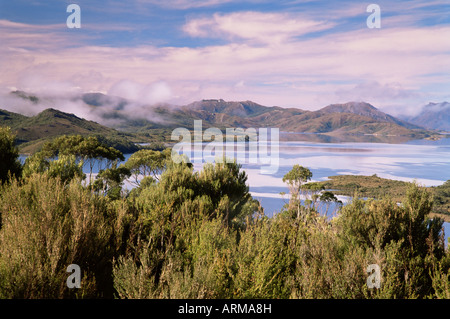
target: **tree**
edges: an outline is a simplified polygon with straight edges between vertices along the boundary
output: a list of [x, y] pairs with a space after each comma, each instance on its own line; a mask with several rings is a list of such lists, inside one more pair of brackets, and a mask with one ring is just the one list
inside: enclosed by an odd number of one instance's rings
[[153, 150], [148, 149], [144, 149], [134, 153], [130, 157], [125, 164], [125, 168], [129, 169], [134, 178], [133, 182], [136, 186], [140, 186], [140, 179], [145, 178], [150, 176], [157, 180], [159, 180], [161, 174], [166, 168], [170, 153], [169, 149], [161, 152]]
[[80, 178], [82, 181], [85, 177], [85, 174], [83, 172], [83, 161], [78, 161], [74, 155], [60, 155], [57, 159], [53, 160], [47, 160], [40, 151], [27, 158], [23, 167], [22, 175], [24, 178], [28, 178], [32, 175], [37, 173], [38, 174], [46, 173], [50, 177], [54, 178], [59, 177], [64, 184], [70, 181], [75, 178]]
[[69, 136], [65, 135], [55, 139], [52, 141], [45, 144], [44, 145], [41, 151], [44, 157], [50, 158], [54, 158], [60, 155], [74, 155], [85, 164], [88, 163], [90, 171], [89, 178], [89, 183], [92, 183], [92, 175], [95, 164], [97, 164], [99, 170], [106, 168], [110, 168], [114, 161], [119, 160], [123, 161], [125, 158], [121, 152], [100, 142], [97, 138], [92, 136], [85, 137], [78, 135]]
[[199, 172], [198, 177], [200, 188], [200, 193], [209, 196], [213, 202], [213, 204], [219, 208], [224, 210], [224, 218], [229, 226], [240, 224], [252, 212], [242, 208], [247, 207], [256, 207], [249, 204], [252, 200], [247, 183], [247, 175], [245, 171], [241, 170], [242, 165], [224, 160], [221, 162], [216, 162], [215, 165], [209, 163], [204, 165], [203, 170]]
[[332, 192], [328, 191], [324, 191], [320, 196], [320, 201], [326, 203], [326, 210], [325, 215], [329, 215], [328, 214], [329, 207], [331, 202], [334, 202], [338, 204], [342, 205], [342, 201], [339, 200]]
[[292, 209], [296, 208], [299, 209], [300, 203], [300, 198], [299, 198], [301, 186], [312, 178], [312, 173], [309, 169], [299, 165], [295, 164], [289, 172], [283, 176], [283, 182], [287, 183], [290, 191], [291, 197], [289, 204], [289, 208]]
[[125, 179], [131, 176], [131, 173], [129, 169], [122, 165], [117, 168], [117, 161], [111, 167], [100, 171], [96, 178], [94, 183], [94, 187], [97, 191], [101, 191], [112, 199], [115, 200], [120, 199], [122, 194], [122, 189]]
[[324, 190], [324, 185], [316, 182], [310, 182], [312, 183], [307, 183], [302, 186], [301, 188], [305, 190], [309, 194], [311, 199], [309, 201], [316, 210], [317, 210], [317, 203], [320, 199], [320, 192]]
[[287, 183], [289, 187], [291, 192], [298, 195], [300, 190], [301, 186], [312, 178], [312, 173], [309, 169], [304, 167], [297, 164], [295, 164], [291, 170], [286, 174], [283, 177], [283, 182]]
[[442, 235], [442, 229], [443, 221], [438, 218], [430, 218], [432, 203], [431, 197], [427, 190], [412, 183], [404, 199], [400, 205], [390, 199], [376, 200], [368, 200], [354, 199], [352, 203], [342, 208], [336, 220], [336, 225], [340, 232], [338, 236], [348, 245], [350, 249], [361, 248], [366, 251], [374, 263], [378, 264], [383, 270], [384, 283], [380, 292], [380, 297], [389, 298], [424, 298], [434, 293], [431, 272], [445, 255], [444, 241]]
[[22, 168], [21, 164], [18, 158], [19, 154], [17, 147], [15, 145], [15, 137], [10, 128], [8, 127], [0, 127], [0, 184], [8, 180], [10, 176], [12, 177], [16, 177], [20, 176]]

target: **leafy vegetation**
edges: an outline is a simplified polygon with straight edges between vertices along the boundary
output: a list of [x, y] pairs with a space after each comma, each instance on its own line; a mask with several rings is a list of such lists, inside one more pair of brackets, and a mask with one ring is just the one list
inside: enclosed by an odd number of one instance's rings
[[15, 138], [11, 131], [9, 127], [0, 127], [0, 184], [8, 180], [10, 176], [16, 176], [20, 175], [21, 170], [21, 166], [18, 158], [19, 152], [15, 145]]
[[57, 137], [65, 135], [74, 135], [91, 136], [96, 138], [102, 143], [126, 153], [130, 153], [139, 150], [139, 147], [134, 143], [143, 142], [149, 143], [157, 140], [142, 135], [136, 134], [119, 132], [111, 128], [106, 127], [92, 121], [88, 121], [71, 114], [66, 113], [53, 109], [47, 109], [37, 115], [32, 117], [28, 117], [8, 111], [0, 110], [0, 118], [1, 124], [9, 126], [13, 132], [17, 135], [17, 143], [21, 153], [33, 154], [37, 151], [46, 143]]
[[435, 203], [436, 208], [435, 209], [436, 212], [442, 214], [446, 214], [450, 215], [450, 180], [448, 180], [442, 185], [436, 187], [432, 187], [431, 190], [433, 191]]
[[[313, 177], [308, 168], [297, 165], [283, 178], [291, 187], [291, 202], [272, 218], [267, 218], [259, 204], [249, 193], [246, 174], [237, 163], [206, 164], [200, 172], [182, 161], [177, 165], [167, 156], [168, 152], [145, 151], [138, 154], [130, 161], [119, 166], [120, 153], [91, 138], [67, 136], [52, 141], [25, 164], [22, 173], [11, 174], [0, 190], [0, 298], [450, 298], [450, 252], [445, 247], [441, 218], [430, 218], [434, 201], [429, 189], [410, 183], [400, 203], [390, 198], [364, 200], [357, 197], [349, 204], [342, 207], [331, 220], [318, 213], [316, 202], [337, 200], [333, 194], [325, 191], [320, 183], [306, 183]], [[107, 163], [95, 179], [86, 180], [79, 168], [89, 161], [101, 161], [106, 158]], [[65, 271], [70, 264], [78, 264], [82, 272], [81, 287], [70, 289], [65, 285], [69, 274]], [[381, 287], [370, 289], [367, 285], [367, 265], [378, 264], [381, 270]], [[2, 149], [12, 149], [10, 131], [2, 130], [0, 137]], [[124, 181], [133, 175], [138, 185], [130, 191], [124, 187]], [[309, 196], [310, 203], [298, 201], [298, 193]], [[17, 154], [12, 151], [10, 157], [17, 160]]]
[[[319, 183], [326, 189], [330, 189], [333, 194], [340, 195], [352, 196], [356, 193], [361, 197], [382, 199], [389, 193], [389, 198], [397, 202], [401, 202], [412, 183], [382, 178], [375, 175], [369, 176], [343, 175], [337, 176], [330, 176], [328, 180]], [[450, 181], [446, 181], [443, 185], [435, 187], [429, 187], [428, 189], [434, 198], [434, 204], [432, 214], [450, 222]]]

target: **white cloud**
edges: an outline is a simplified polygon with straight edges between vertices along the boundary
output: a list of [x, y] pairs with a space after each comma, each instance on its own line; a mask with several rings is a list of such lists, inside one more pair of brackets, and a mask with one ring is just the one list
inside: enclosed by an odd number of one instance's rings
[[138, 3], [145, 4], [152, 4], [167, 8], [175, 9], [184, 10], [192, 8], [198, 8], [216, 6], [237, 1], [235, 0], [163, 0], [165, 1], [157, 0], [138, 0]]
[[188, 21], [183, 28], [184, 32], [194, 37], [223, 37], [235, 40], [237, 39], [252, 40], [262, 43], [280, 43], [291, 39], [291, 38], [326, 29], [333, 27], [332, 23], [321, 21], [317, 21], [306, 18], [283, 13], [266, 13], [247, 11], [249, 12], [239, 12], [228, 14], [215, 14], [209, 18], [199, 18]]
[[349, 89], [340, 89], [336, 91], [336, 95], [340, 100], [363, 101], [361, 100], [370, 101], [395, 101], [401, 99], [417, 98], [420, 94], [416, 90], [412, 89], [407, 89], [403, 87], [400, 83], [388, 83], [382, 84], [377, 81], [372, 81], [363, 81], [360, 83]]
[[[300, 36], [331, 26], [318, 20], [304, 19], [287, 14], [271, 14], [252, 12], [240, 12], [188, 20], [184, 30], [193, 36], [203, 37], [218, 36], [229, 40], [227, 44], [195, 47], [158, 47], [154, 46], [122, 47], [92, 46], [83, 45], [67, 46], [72, 39], [59, 35], [54, 39], [48, 38], [48, 34], [32, 26], [5, 22], [0, 23], [0, 68], [2, 72], [0, 86], [15, 86], [20, 89], [29, 88], [36, 90], [59, 92], [84, 91], [102, 91], [145, 102], [169, 102], [181, 104], [204, 98], [223, 98], [229, 100], [253, 100], [264, 105], [295, 106], [314, 109], [336, 102], [337, 97], [357, 96], [364, 100], [368, 95], [378, 99], [380, 104], [372, 103], [377, 107], [406, 104], [417, 98], [438, 101], [448, 99], [448, 90], [444, 90], [449, 78], [438, 74], [450, 74], [450, 43], [447, 36], [450, 32], [450, 26], [387, 28], [372, 30], [365, 28], [354, 31], [336, 31], [313, 37]], [[433, 96], [427, 95], [430, 91], [422, 89], [433, 86]]]
[[142, 104], [151, 104], [149, 105], [165, 102], [172, 98], [172, 92], [169, 86], [164, 82], [160, 81], [149, 85], [145, 85], [129, 80], [120, 80], [112, 86], [108, 92], [108, 94], [114, 96], [118, 96]]

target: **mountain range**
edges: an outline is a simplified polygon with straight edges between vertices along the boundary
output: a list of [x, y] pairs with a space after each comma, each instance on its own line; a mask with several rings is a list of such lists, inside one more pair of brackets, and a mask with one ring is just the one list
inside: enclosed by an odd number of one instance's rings
[[450, 132], [450, 103], [446, 102], [440, 103], [429, 103], [423, 107], [420, 113], [414, 116], [404, 116], [401, 118], [409, 122], [428, 129], [442, 130], [443, 131]]
[[[232, 127], [279, 127], [281, 131], [328, 134], [369, 134], [414, 136], [418, 134], [426, 134], [425, 130], [420, 126], [384, 113], [368, 103], [362, 102], [350, 102], [343, 104], [333, 104], [316, 111], [311, 111], [294, 108], [285, 108], [274, 106], [270, 107], [261, 105], [251, 101], [228, 102], [221, 99], [214, 99], [198, 101], [182, 106], [156, 105], [151, 108], [157, 120], [141, 118], [133, 120], [125, 111], [127, 103], [125, 99], [118, 99], [111, 108], [108, 118], [115, 118], [123, 121], [116, 128], [128, 131], [158, 127], [182, 127], [193, 128], [193, 120], [203, 120], [204, 127], [217, 127], [221, 128]], [[95, 107], [111, 106], [111, 97], [98, 93], [85, 94], [82, 98], [85, 103]]]
[[[385, 113], [367, 102], [351, 102], [340, 104], [332, 104], [316, 111], [312, 111], [295, 108], [284, 108], [276, 106], [264, 106], [251, 101], [228, 102], [221, 99], [213, 99], [197, 101], [183, 106], [176, 106], [167, 104], [143, 105], [121, 98], [98, 93], [86, 93], [71, 99], [84, 105], [94, 114], [96, 121], [91, 121], [52, 108], [47, 109], [34, 116], [27, 116], [0, 109], [0, 125], [10, 126], [17, 134], [18, 142], [24, 146], [35, 145], [53, 137], [63, 134], [97, 135], [126, 152], [130, 152], [136, 147], [135, 142], [147, 143], [156, 140], [170, 142], [170, 132], [177, 127], [193, 128], [194, 120], [202, 120], [203, 128], [216, 127], [223, 129], [230, 127], [254, 128], [277, 127], [287, 134], [306, 134], [325, 137], [324, 141], [339, 137], [339, 141], [353, 141], [370, 136], [370, 142], [403, 142], [411, 139], [432, 138], [437, 135], [435, 129], [445, 129], [445, 121], [450, 125], [449, 113], [445, 111], [450, 105], [449, 103], [435, 104], [425, 107], [423, 111], [433, 119], [433, 114], [438, 117], [436, 121], [422, 120], [421, 116], [398, 118]], [[39, 104], [41, 100], [38, 96], [15, 90], [14, 95], [34, 104]], [[443, 112], [440, 116], [435, 114]]]

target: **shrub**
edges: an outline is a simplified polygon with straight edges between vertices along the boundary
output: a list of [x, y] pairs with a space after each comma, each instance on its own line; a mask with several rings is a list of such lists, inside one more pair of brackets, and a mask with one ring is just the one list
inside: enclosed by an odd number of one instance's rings
[[15, 177], [20, 176], [21, 172], [21, 165], [18, 159], [19, 155], [17, 147], [15, 145], [15, 137], [11, 131], [9, 127], [0, 127], [0, 184], [4, 182], [9, 180], [10, 176]]
[[[0, 210], [4, 217], [4, 224], [0, 232], [0, 298], [54, 298], [77, 297], [113, 297], [111, 272], [112, 260], [120, 243], [121, 223], [125, 210], [111, 208], [106, 198], [96, 196], [82, 187], [79, 180], [74, 180], [68, 184], [63, 184], [59, 178], [52, 178], [45, 174], [34, 174], [20, 184], [16, 182], [2, 188]], [[66, 282], [69, 275], [65, 269], [71, 264], [79, 264], [83, 276], [80, 289], [67, 289]]]

